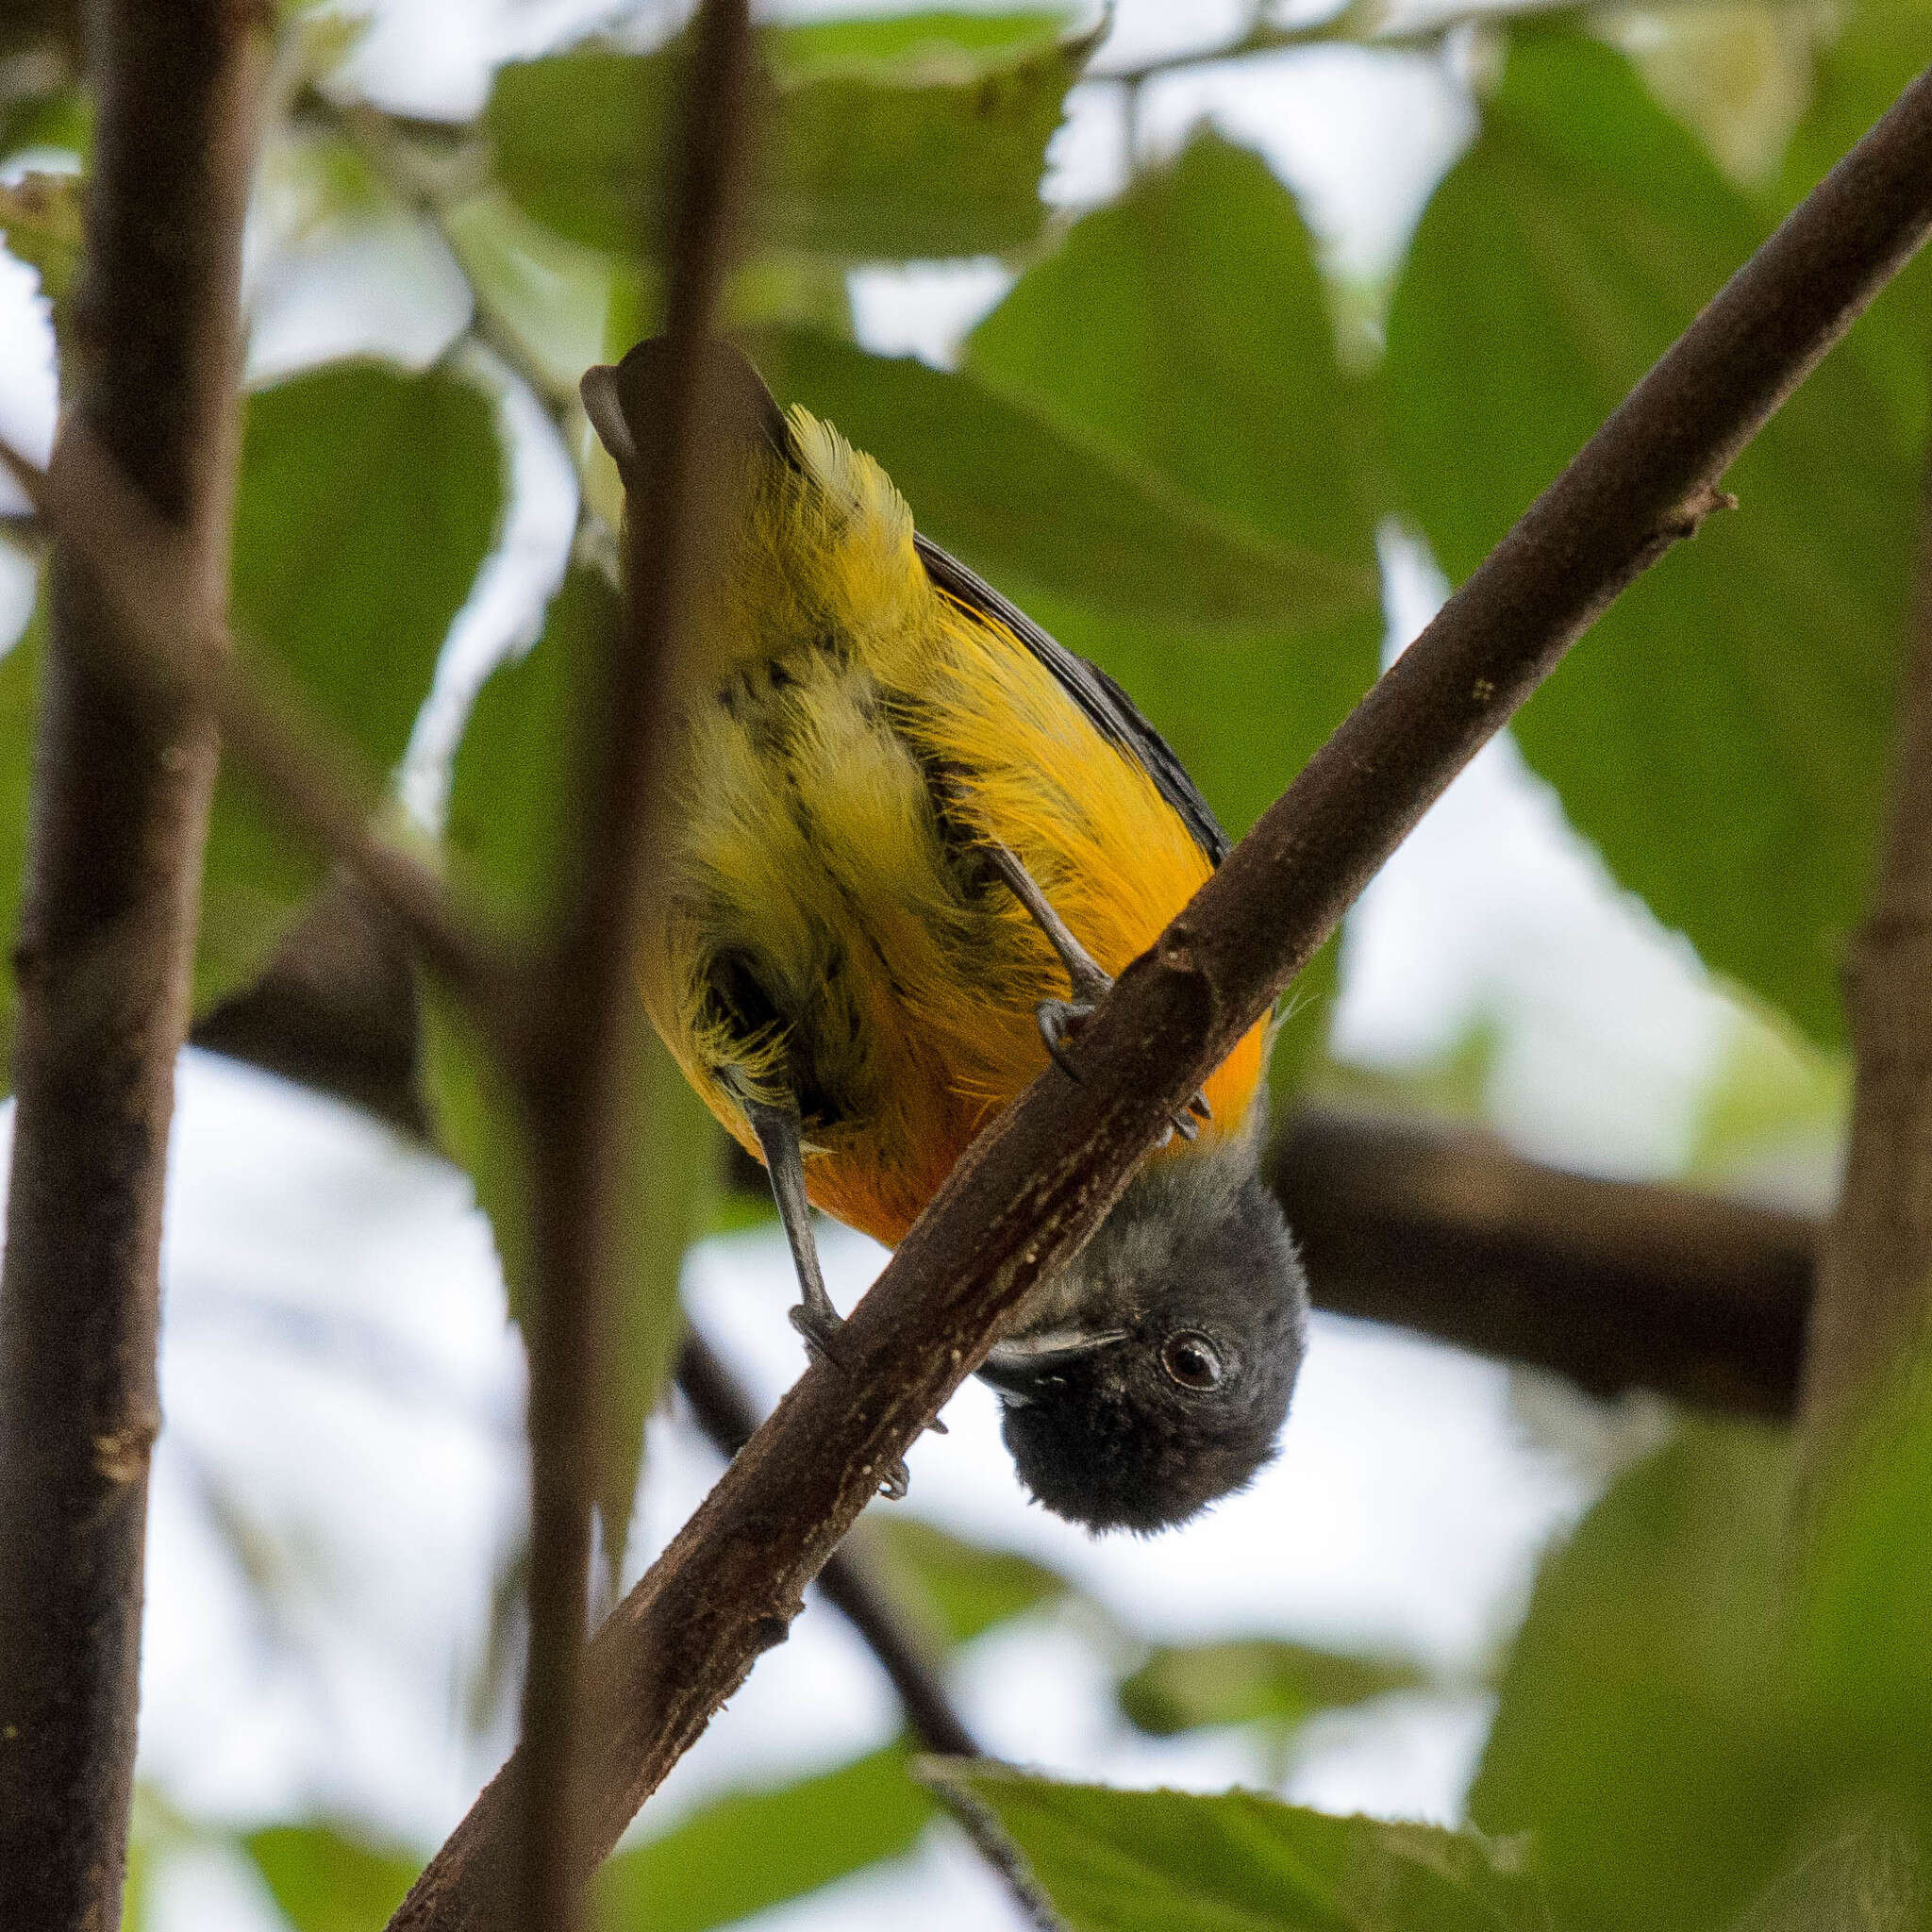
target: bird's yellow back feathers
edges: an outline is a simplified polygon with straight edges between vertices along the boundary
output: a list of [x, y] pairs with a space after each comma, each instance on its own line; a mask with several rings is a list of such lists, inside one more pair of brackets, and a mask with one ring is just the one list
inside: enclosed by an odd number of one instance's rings
[[[829, 427], [795, 408], [787, 418], [791, 459], [764, 442], [747, 446], [741, 514], [705, 571], [661, 911], [643, 938], [641, 971], [652, 1019], [719, 1120], [754, 1152], [739, 1096], [796, 1101], [806, 1123], [808, 1191], [825, 1210], [890, 1243], [901, 1237], [978, 1128], [1046, 1066], [1034, 1008], [1069, 991], [1065, 973], [1029, 915], [984, 862], [983, 840], [1006, 844], [1105, 971], [1116, 974], [1147, 946], [1209, 874], [1209, 859], [1144, 768], [1096, 728], [1045, 664], [1005, 626], [938, 591], [915, 549], [912, 515], [883, 470]], [[1244, 1130], [1260, 1082], [1266, 1029], [1258, 1025], [1208, 1082], [1209, 1137]]]

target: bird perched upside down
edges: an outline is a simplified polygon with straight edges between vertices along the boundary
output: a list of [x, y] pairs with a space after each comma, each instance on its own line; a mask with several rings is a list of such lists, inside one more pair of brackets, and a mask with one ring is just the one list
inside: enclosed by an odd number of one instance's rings
[[[964, 566], [916, 532], [908, 508], [879, 466], [799, 408], [784, 413], [743, 357], [720, 345], [707, 370], [711, 425], [729, 457], [696, 587], [658, 893], [639, 951], [643, 997], [655, 1025], [714, 1115], [769, 1171], [804, 1294], [791, 1318], [816, 1351], [836, 1357], [837, 1317], [820, 1275], [808, 1203], [891, 1245], [900, 1241], [976, 1133], [1039, 1074], [1119, 972], [1154, 941], [1224, 856], [1229, 842], [1170, 749], [1107, 675], [1063, 649]], [[1224, 1061], [1077, 1257], [1034, 1288], [979, 1373], [1003, 1397], [1003, 1431], [1024, 1482], [1053, 1511], [1096, 1529], [1158, 1530], [1244, 1485], [1273, 1452], [1305, 1348], [1307, 1285], [1278, 1208], [1257, 1175], [1267, 1032], [1263, 1022]], [[585, 406], [634, 499], [647, 490], [665, 348], [653, 341], [583, 378]]]

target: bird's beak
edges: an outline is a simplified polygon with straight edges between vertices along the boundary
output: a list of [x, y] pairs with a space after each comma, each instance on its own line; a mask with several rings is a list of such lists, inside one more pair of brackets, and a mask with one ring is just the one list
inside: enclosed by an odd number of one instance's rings
[[1127, 1330], [1089, 1331], [1074, 1327], [1058, 1327], [1010, 1338], [994, 1344], [976, 1374], [1012, 1403], [1023, 1406], [1036, 1398], [1041, 1385], [1056, 1377], [1075, 1362], [1127, 1339]]

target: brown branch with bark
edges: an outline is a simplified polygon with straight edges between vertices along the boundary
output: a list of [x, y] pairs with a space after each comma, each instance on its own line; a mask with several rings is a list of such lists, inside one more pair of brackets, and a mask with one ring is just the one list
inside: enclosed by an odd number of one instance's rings
[[[990, 1345], [1026, 1291], [1088, 1236], [1168, 1120], [1312, 954], [1368, 879], [1475, 750], [1503, 724], [1610, 599], [1713, 508], [1724, 468], [1922, 241], [1932, 219], [1932, 76], [1923, 76], [1732, 280], [1386, 675], [1145, 956], [1124, 974], [1077, 1042], [1078, 1082], [1042, 1076], [971, 1149], [841, 1332], [843, 1363], [808, 1369], [591, 1647], [582, 1877], [768, 1647], [783, 1641], [808, 1584], [897, 1460]], [[495, 1874], [530, 1769], [519, 1753], [487, 1788], [391, 1922], [397, 1929], [499, 1924]]]
[[[56, 531], [51, 631], [37, 724], [25, 903], [14, 963], [20, 988], [15, 1119], [0, 1325], [0, 1924], [51, 1932], [119, 1924], [136, 1728], [147, 1478], [159, 1417], [156, 1374], [159, 1241], [175, 1055], [187, 1028], [202, 848], [217, 758], [213, 718], [202, 703], [146, 704], [118, 678], [122, 615], [63, 532]], [[176, 534], [185, 567], [174, 587], [199, 628], [216, 624], [225, 597], [237, 443], [239, 255], [267, 50], [254, 12], [228, 0], [185, 0], [174, 8], [110, 0], [93, 14], [91, 57], [96, 127], [70, 366], [71, 422], [98, 439], [154, 518]]]
[[1928, 469], [1903, 675], [1892, 788], [1871, 913], [1855, 940], [1846, 969], [1846, 997], [1856, 1061], [1845, 1182], [1822, 1242], [1812, 1339], [1805, 1367], [1802, 1417], [1807, 1458], [1813, 1469], [1856, 1443], [1861, 1425], [1881, 1412], [1900, 1377], [1924, 1374], [1932, 1337], [1932, 471]]

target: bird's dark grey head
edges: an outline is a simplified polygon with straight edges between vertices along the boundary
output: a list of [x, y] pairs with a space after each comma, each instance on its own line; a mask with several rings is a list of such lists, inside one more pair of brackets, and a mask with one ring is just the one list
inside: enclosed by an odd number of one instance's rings
[[1251, 1152], [1240, 1145], [1195, 1150], [1147, 1165], [1074, 1262], [1028, 1296], [1016, 1330], [993, 1348], [980, 1373], [1003, 1396], [1003, 1434], [1024, 1483], [1046, 1508], [1097, 1531], [1123, 1528], [1145, 1534], [1184, 1522], [1214, 1501], [1245, 1486], [1274, 1453], [1306, 1348], [1307, 1281], [1279, 1208], [1255, 1174]]

